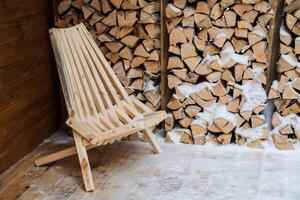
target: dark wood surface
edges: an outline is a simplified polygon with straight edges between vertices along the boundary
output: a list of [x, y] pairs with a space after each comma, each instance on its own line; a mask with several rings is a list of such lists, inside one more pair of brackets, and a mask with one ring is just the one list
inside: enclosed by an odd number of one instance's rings
[[48, 29], [53, 26], [52, 0], [0, 0], [0, 104], [0, 173], [1, 173], [39, 144], [48, 136], [59, 128], [60, 117], [59, 96], [58, 78], [49, 38], [48, 33]]

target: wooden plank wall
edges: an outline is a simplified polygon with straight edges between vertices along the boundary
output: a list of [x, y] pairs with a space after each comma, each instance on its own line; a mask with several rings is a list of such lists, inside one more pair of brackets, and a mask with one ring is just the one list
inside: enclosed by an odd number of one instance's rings
[[53, 27], [52, 0], [0, 0], [0, 104], [0, 173], [2, 172], [35, 147], [44, 139], [59, 128], [60, 116], [58, 78], [56, 71], [50, 43], [48, 35], [48, 28]]

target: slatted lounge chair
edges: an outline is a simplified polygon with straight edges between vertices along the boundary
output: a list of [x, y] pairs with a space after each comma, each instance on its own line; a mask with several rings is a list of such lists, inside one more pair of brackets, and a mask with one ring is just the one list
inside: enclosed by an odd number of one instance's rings
[[69, 117], [66, 123], [72, 130], [75, 142], [75, 146], [49, 155], [36, 160], [36, 165], [39, 166], [47, 164], [75, 154], [78, 155], [82, 173], [85, 190], [90, 191], [94, 190], [94, 186], [89, 162], [86, 150], [101, 145], [109, 144], [129, 135], [140, 131], [144, 132], [155, 153], [159, 153], [161, 150], [155, 139], [155, 137], [151, 131], [151, 127], [155, 126], [166, 118], [166, 113], [163, 111], [154, 112], [133, 96], [129, 96], [116, 76], [95, 42], [83, 24], [64, 29], [58, 29], [54, 28], [49, 30], [50, 37], [54, 52], [60, 79]]

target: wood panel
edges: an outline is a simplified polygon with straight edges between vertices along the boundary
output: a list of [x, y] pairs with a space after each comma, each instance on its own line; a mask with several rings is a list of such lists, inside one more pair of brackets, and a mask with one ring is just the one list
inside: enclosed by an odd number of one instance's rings
[[[51, 77], [48, 71], [42, 71], [41, 72], [27, 79], [25, 79], [21, 82], [11, 87], [6, 88], [2, 90], [3, 92], [0, 93], [0, 111], [3, 112], [3, 110], [10, 106], [15, 104], [18, 100], [26, 98], [30, 95], [38, 92], [38, 90], [41, 90], [45, 85], [49, 84]], [[30, 82], [27, 80], [30, 79]]]
[[11, 21], [13, 22], [0, 24], [0, 45], [11, 43], [20, 40], [24, 40], [27, 38], [32, 37], [40, 33], [44, 33], [47, 32], [48, 28], [48, 21], [52, 14], [43, 12], [32, 16], [28, 16], [18, 19]]
[[38, 87], [27, 95], [24, 91], [24, 98], [22, 98], [16, 102], [12, 105], [1, 111], [2, 115], [0, 115], [0, 138], [1, 136], [1, 131], [6, 128], [12, 126], [10, 125], [15, 125], [15, 123], [23, 119], [28, 113], [28, 111], [31, 112], [35, 112], [39, 110], [45, 105], [53, 100], [54, 99], [49, 99], [48, 96], [54, 96], [56, 95], [56, 91], [54, 89], [53, 83], [49, 82], [47, 84], [43, 84]]
[[[53, 127], [56, 127], [59, 122], [58, 118], [59, 114], [58, 107], [56, 102], [51, 102], [50, 104], [43, 106], [45, 107], [39, 110], [41, 112], [36, 112], [29, 115], [24, 119], [18, 122], [18, 125], [10, 127], [1, 133], [0, 134], [7, 138], [6, 142], [9, 143], [1, 142], [0, 144], [7, 147], [1, 151], [0, 159], [5, 165], [0, 164], [0, 171], [4, 171], [7, 167], [5, 166], [10, 166], [16, 162], [16, 161], [24, 156], [24, 152], [29, 153], [32, 149], [32, 147], [37, 147], [45, 137], [45, 133], [53, 133], [54, 130]], [[30, 138], [29, 135], [35, 136], [34, 138]], [[17, 137], [12, 137], [13, 134]], [[28, 126], [29, 123], [32, 126]], [[45, 113], [50, 113], [46, 115]]]
[[0, 86], [0, 169], [0, 173], [2, 172], [35, 147], [46, 137], [59, 128], [60, 116], [58, 79], [47, 29], [53, 27], [52, 0], [0, 0]]
[[1, 1], [0, 2], [0, 23], [3, 23], [11, 21], [28, 16], [30, 16], [35, 15], [35, 14], [44, 12], [47, 13], [52, 13], [51, 0], [3, 0]]
[[34, 54], [48, 50], [50, 48], [49, 44], [48, 33], [44, 32], [32, 38], [29, 38], [23, 41], [23, 40], [0, 46], [0, 56], [1, 54], [0, 60], [0, 64], [1, 62], [0, 68], [9, 64], [11, 64]]
[[0, 69], [0, 90], [10, 87], [11, 87], [17, 84], [39, 72], [48, 70], [48, 72], [51, 67], [53, 68], [53, 64], [49, 58], [52, 52], [48, 51], [45, 51], [34, 54], [29, 56], [14, 63], [5, 66]]

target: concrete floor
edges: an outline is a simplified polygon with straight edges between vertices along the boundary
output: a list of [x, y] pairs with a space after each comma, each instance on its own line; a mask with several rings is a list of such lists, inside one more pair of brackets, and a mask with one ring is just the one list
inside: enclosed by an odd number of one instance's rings
[[280, 152], [274, 149], [257, 150], [233, 145], [222, 147], [217, 147], [210, 145], [203, 146], [166, 144], [160, 141], [164, 152], [159, 155], [152, 154], [148, 144], [140, 142], [123, 142], [89, 151], [96, 191], [87, 193], [83, 191], [81, 176], [76, 157], [71, 157], [45, 167], [33, 167], [33, 160], [37, 157], [70, 145], [70, 139], [56, 135], [48, 140], [6, 172], [0, 176], [0, 199], [67, 199], [144, 200], [171, 200], [175, 199], [186, 200], [197, 200], [201, 199], [212, 200], [226, 199], [235, 200], [300, 200], [300, 150]]

